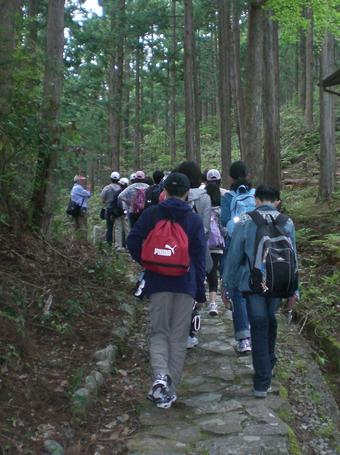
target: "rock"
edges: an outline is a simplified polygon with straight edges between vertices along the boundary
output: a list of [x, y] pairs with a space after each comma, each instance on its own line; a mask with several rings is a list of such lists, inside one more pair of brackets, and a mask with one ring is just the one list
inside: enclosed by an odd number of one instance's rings
[[195, 408], [195, 412], [197, 415], [206, 414], [217, 414], [228, 413], [228, 412], [242, 409], [242, 407], [241, 403], [235, 400], [226, 400], [228, 401], [211, 402], [199, 404], [201, 405], [196, 409]]
[[64, 455], [64, 449], [57, 441], [51, 440], [47, 440], [45, 441], [44, 442], [44, 448], [46, 452], [50, 455]]
[[201, 454], [204, 450], [211, 455], [260, 455], [289, 455], [288, 445], [286, 439], [287, 438], [271, 437], [267, 436], [267, 437], [232, 436], [230, 437], [222, 437], [200, 441], [195, 447], [202, 452], [196, 452]]
[[159, 426], [151, 427], [147, 429], [148, 434], [172, 440], [178, 441], [178, 442], [191, 444], [196, 441], [200, 439], [200, 432], [198, 427], [188, 423], [180, 422], [174, 422], [171, 424]]
[[244, 428], [243, 433], [246, 435], [254, 436], [257, 435], [263, 436], [278, 435], [288, 435], [288, 426], [284, 422], [280, 421], [276, 421], [269, 424], [251, 424]]
[[206, 393], [198, 395], [197, 395], [187, 399], [183, 400], [184, 404], [191, 407], [197, 407], [199, 408], [202, 403], [204, 403], [216, 401], [220, 401], [222, 394], [220, 393]]
[[126, 303], [122, 303], [124, 304], [120, 304], [119, 309], [127, 314], [132, 317], [134, 317], [135, 313], [136, 310], [135, 305], [128, 304]]
[[113, 338], [119, 341], [122, 341], [128, 336], [129, 332], [128, 328], [124, 326], [119, 326], [112, 331]]
[[93, 377], [94, 377], [97, 384], [99, 386], [103, 385], [104, 381], [104, 376], [98, 371], [94, 371], [91, 373]]
[[109, 360], [104, 360], [96, 363], [97, 368], [99, 369], [101, 373], [106, 374], [110, 374], [112, 371], [112, 362]]
[[74, 392], [73, 397], [75, 404], [81, 407], [87, 407], [90, 401], [90, 393], [88, 389], [86, 388], [80, 388]]
[[108, 345], [107, 347], [101, 350], [95, 352], [94, 356], [96, 360], [101, 361], [103, 361], [108, 360], [112, 362], [115, 360], [117, 353], [118, 350], [116, 346], [114, 345]]
[[96, 391], [98, 387], [98, 385], [94, 376], [92, 375], [88, 375], [85, 379], [85, 388], [89, 390], [90, 393]]
[[225, 435], [233, 433], [238, 433], [242, 432], [242, 428], [241, 423], [245, 420], [245, 416], [239, 413], [232, 413], [234, 412], [223, 415], [213, 415], [210, 417], [206, 417], [202, 419], [196, 421], [196, 422], [202, 430], [211, 433], [219, 435]]
[[134, 453], [139, 455], [143, 454], [164, 455], [173, 455], [185, 453], [188, 453], [188, 445], [184, 443], [173, 440], [158, 438], [154, 436], [147, 433], [139, 433], [137, 438], [132, 439], [128, 441], [127, 445], [130, 453]]

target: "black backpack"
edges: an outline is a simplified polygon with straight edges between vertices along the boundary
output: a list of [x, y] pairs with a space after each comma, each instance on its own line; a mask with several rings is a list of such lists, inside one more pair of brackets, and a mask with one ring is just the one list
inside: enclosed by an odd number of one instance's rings
[[106, 210], [106, 219], [114, 218], [114, 219], [119, 217], [123, 215], [124, 213], [122, 203], [118, 198], [119, 194], [123, 191], [119, 190], [114, 193], [114, 194], [113, 198], [110, 203]]
[[155, 205], [159, 203], [160, 190], [160, 186], [156, 184], [151, 186], [146, 190], [145, 197], [145, 208], [147, 208], [153, 205]]
[[287, 298], [292, 296], [297, 288], [298, 280], [298, 275], [296, 258], [292, 242], [283, 229], [284, 225], [287, 223], [288, 217], [280, 213], [277, 218], [270, 217], [270, 221], [261, 216], [261, 214], [256, 210], [248, 213], [257, 226], [254, 255], [254, 264], [249, 266], [251, 270], [250, 283], [250, 287], [254, 293], [272, 297], [283, 298]]

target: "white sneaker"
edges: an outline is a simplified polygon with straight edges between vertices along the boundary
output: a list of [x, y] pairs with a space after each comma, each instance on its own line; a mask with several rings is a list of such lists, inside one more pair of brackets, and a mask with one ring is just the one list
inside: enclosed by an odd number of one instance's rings
[[209, 305], [208, 309], [209, 313], [209, 315], [214, 316], [218, 315], [218, 307], [216, 303], [215, 302], [211, 302]]
[[244, 338], [246, 339], [239, 340], [236, 346], [236, 351], [240, 354], [247, 354], [251, 352], [252, 351], [250, 339], [248, 338]]
[[198, 345], [198, 338], [194, 336], [193, 337], [189, 336], [187, 340], [187, 349], [190, 349]]

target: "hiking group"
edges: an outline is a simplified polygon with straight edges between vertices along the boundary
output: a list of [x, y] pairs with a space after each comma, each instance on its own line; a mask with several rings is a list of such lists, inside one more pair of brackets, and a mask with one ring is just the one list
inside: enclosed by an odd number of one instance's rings
[[[199, 307], [207, 302], [209, 315], [214, 318], [221, 310], [215, 301], [219, 285], [223, 302], [232, 312], [237, 355], [252, 354], [254, 371], [253, 380], [253, 395], [264, 399], [270, 389], [273, 369], [276, 363], [275, 349], [277, 329], [276, 313], [283, 298], [288, 298], [288, 309], [292, 307], [298, 296], [298, 269], [294, 225], [291, 219], [279, 211], [280, 191], [264, 183], [253, 189], [245, 164], [241, 161], [234, 162], [229, 169], [231, 184], [228, 190], [221, 188], [221, 175], [217, 169], [210, 169], [202, 175], [199, 166], [194, 161], [185, 161], [167, 175], [160, 171], [155, 171], [151, 180], [141, 170], [131, 175], [129, 182], [116, 172], [111, 173], [111, 183], [103, 189], [101, 195], [104, 207], [101, 213], [107, 224], [106, 241], [112, 246], [114, 236], [116, 249], [128, 249], [133, 259], [144, 268], [135, 295], [149, 298], [151, 324], [149, 344], [153, 381], [148, 396], [159, 408], [169, 408], [177, 398], [177, 390], [183, 371], [187, 349], [198, 345]], [[78, 195], [78, 204], [86, 202], [91, 193]], [[206, 297], [205, 280], [208, 286], [208, 303]], [[77, 180], [75, 187], [81, 186]]]

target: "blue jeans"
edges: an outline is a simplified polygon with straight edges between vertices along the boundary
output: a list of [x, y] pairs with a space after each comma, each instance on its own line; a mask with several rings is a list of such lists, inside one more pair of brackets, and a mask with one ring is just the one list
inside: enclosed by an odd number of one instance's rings
[[242, 339], [250, 337], [249, 322], [247, 311], [246, 299], [242, 295], [238, 289], [234, 289], [231, 297], [233, 304], [232, 304], [233, 326], [234, 324], [235, 339], [238, 341]]
[[251, 329], [252, 353], [254, 372], [254, 389], [258, 391], [265, 391], [270, 387], [272, 374], [272, 370], [275, 365], [277, 360], [275, 354], [275, 346], [277, 334], [277, 322], [275, 314], [281, 302], [281, 299], [266, 297], [256, 294], [248, 294], [246, 297], [248, 313]]

